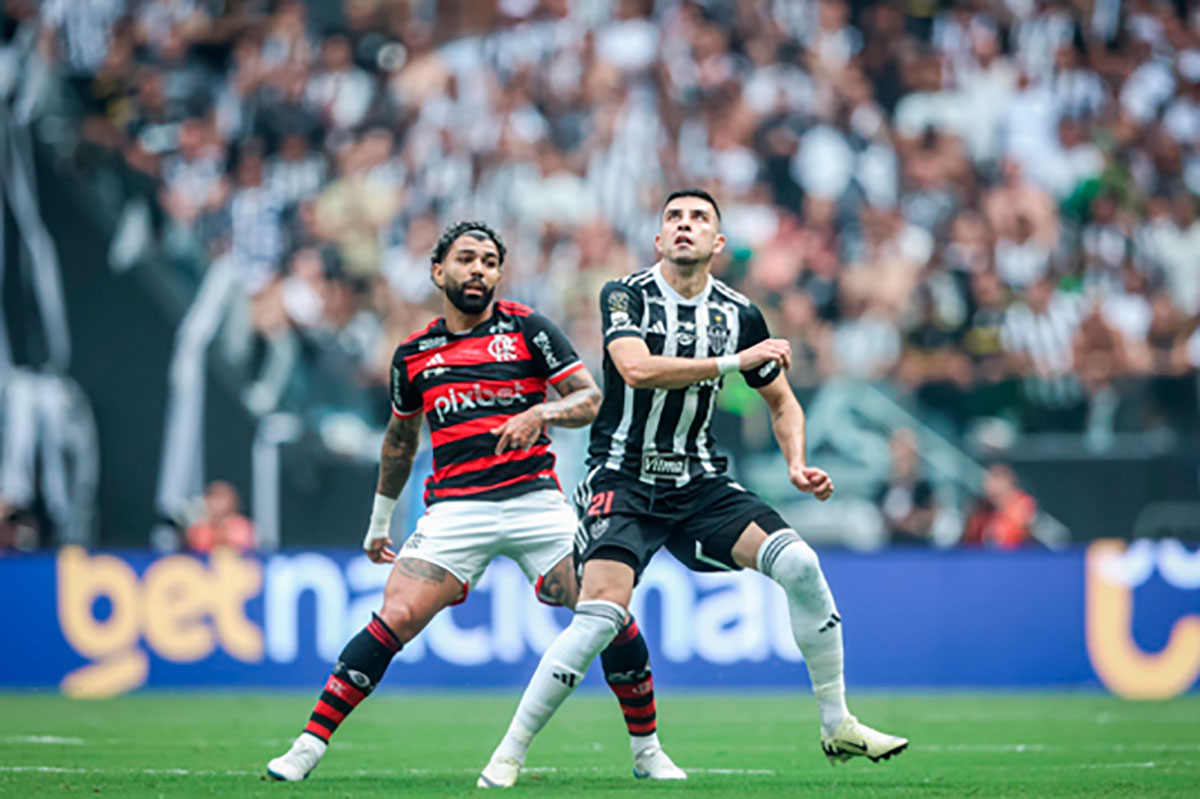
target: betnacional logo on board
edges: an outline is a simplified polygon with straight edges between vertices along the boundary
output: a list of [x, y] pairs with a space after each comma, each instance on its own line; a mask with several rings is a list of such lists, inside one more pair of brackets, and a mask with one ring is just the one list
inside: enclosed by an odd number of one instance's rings
[[[267, 684], [278, 667], [307, 659], [332, 665], [345, 643], [379, 607], [389, 570], [358, 556], [338, 560], [316, 551], [272, 555], [261, 560], [221, 551], [206, 559], [180, 554], [156, 558], [141, 574], [121, 556], [67, 547], [58, 552], [56, 567], [58, 620], [67, 645], [88, 662], [68, 672], [59, 683], [63, 693], [84, 699], [111, 696], [146, 686], [157, 661], [194, 667], [197, 684], [207, 684], [240, 663], [240, 674], [255, 668]], [[755, 573], [692, 574], [676, 562], [659, 558], [646, 571], [632, 612], [655, 630], [665, 660], [681, 663], [700, 661], [716, 664], [759, 662], [773, 657], [797, 663], [801, 657], [792, 639], [785, 594], [776, 586]], [[471, 593], [472, 612], [444, 611], [396, 656], [400, 662], [473, 667], [519, 662], [540, 655], [561, 631], [567, 617], [538, 602], [526, 576], [515, 563], [499, 558]]]
[[[1200, 551], [1190, 552], [1176, 540], [1139, 540], [1131, 544], [1114, 540], [1099, 540], [1088, 548], [1086, 563], [1086, 637], [1088, 653], [1095, 673], [1113, 694], [1130, 699], [1163, 699], [1184, 693], [1200, 679]], [[1146, 651], [1134, 635], [1139, 592], [1149, 590], [1152, 580], [1162, 580], [1160, 589], [1190, 592], [1198, 601], [1190, 603], [1198, 612], [1181, 614], [1170, 626], [1166, 644], [1156, 651]]]

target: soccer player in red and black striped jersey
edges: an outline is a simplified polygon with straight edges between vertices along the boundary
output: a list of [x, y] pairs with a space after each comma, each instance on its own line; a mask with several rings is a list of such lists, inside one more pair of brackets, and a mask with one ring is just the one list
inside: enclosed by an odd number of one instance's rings
[[[324, 754], [330, 737], [349, 712], [374, 690], [395, 654], [443, 608], [463, 601], [495, 555], [509, 556], [524, 569], [541, 601], [573, 607], [577, 615], [608, 613], [604, 604], [579, 602], [573, 550], [577, 518], [560, 490], [546, 426], [583, 427], [594, 421], [601, 399], [600, 390], [565, 336], [552, 322], [524, 305], [495, 298], [506, 250], [498, 234], [482, 222], [459, 222], [443, 232], [432, 256], [432, 278], [443, 294], [444, 315], [403, 341], [396, 351], [391, 372], [392, 417], [384, 438], [376, 497], [363, 548], [373, 562], [395, 564], [385, 588], [383, 608], [343, 649], [306, 726], [287, 753], [269, 762], [267, 775], [288, 781], [304, 779]], [[686, 778], [658, 745], [653, 687], [647, 645], [631, 616], [616, 620], [617, 633], [601, 656], [606, 677], [621, 705], [630, 734], [635, 776], [662, 779]], [[397, 555], [388, 534], [392, 512], [411, 471], [423, 416], [430, 423], [435, 471], [425, 484], [426, 512]], [[547, 398], [551, 386], [560, 398]]]

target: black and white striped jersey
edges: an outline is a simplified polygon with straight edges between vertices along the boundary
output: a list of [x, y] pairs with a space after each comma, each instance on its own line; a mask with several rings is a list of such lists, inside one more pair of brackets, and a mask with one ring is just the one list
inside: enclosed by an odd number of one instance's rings
[[[604, 345], [604, 399], [591, 431], [588, 467], [613, 469], [652, 484], [682, 486], [697, 476], [724, 473], [727, 459], [717, 455], [710, 424], [723, 377], [717, 377], [680, 389], [635, 389], [626, 384], [607, 351], [608, 343], [625, 336], [641, 336], [654, 356], [707, 358], [735, 353], [769, 337], [762, 314], [750, 300], [711, 276], [705, 289], [694, 298], [685, 299], [667, 284], [658, 265], [605, 284], [600, 297]], [[751, 387], [760, 388], [775, 379], [781, 368], [773, 361], [743, 374]]]

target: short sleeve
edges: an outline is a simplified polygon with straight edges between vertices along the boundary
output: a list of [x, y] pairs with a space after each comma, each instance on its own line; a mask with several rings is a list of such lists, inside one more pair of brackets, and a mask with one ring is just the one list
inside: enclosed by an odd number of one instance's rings
[[[744, 309], [740, 326], [740, 339], [738, 348], [739, 352], [767, 339], [769, 335], [765, 321], [759, 309], [752, 304]], [[753, 388], [761, 388], [772, 382], [781, 371], [778, 362], [770, 361], [755, 368], [742, 372], [747, 383]]]
[[601, 295], [600, 304], [603, 338], [605, 346], [620, 337], [633, 336], [642, 337], [641, 324], [644, 303], [641, 293], [634, 288], [617, 281], [611, 281], [604, 286]]
[[584, 365], [569, 340], [559, 327], [543, 315], [535, 312], [526, 318], [524, 325], [524, 335], [533, 360], [551, 384], [555, 384], [578, 370], [582, 369]]
[[396, 351], [391, 369], [390, 390], [393, 415], [402, 418], [410, 418], [422, 412], [423, 408], [422, 398], [420, 393], [408, 378], [406, 364], [401, 350]]

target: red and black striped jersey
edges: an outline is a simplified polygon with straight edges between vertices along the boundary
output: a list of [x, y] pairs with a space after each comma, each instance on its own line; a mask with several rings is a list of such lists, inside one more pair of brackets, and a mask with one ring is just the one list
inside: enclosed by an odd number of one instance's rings
[[493, 316], [468, 332], [451, 333], [441, 317], [403, 341], [394, 354], [391, 375], [392, 410], [397, 417], [409, 417], [424, 412], [430, 428], [433, 447], [433, 474], [426, 482], [425, 503], [449, 500], [500, 500], [543, 488], [560, 488], [554, 470], [555, 457], [549, 450], [550, 440], [544, 431], [530, 450], [512, 450], [495, 455], [497, 436], [490, 433], [508, 418], [544, 401], [548, 388], [584, 367], [562, 330], [545, 317], [520, 303], [498, 300]]

